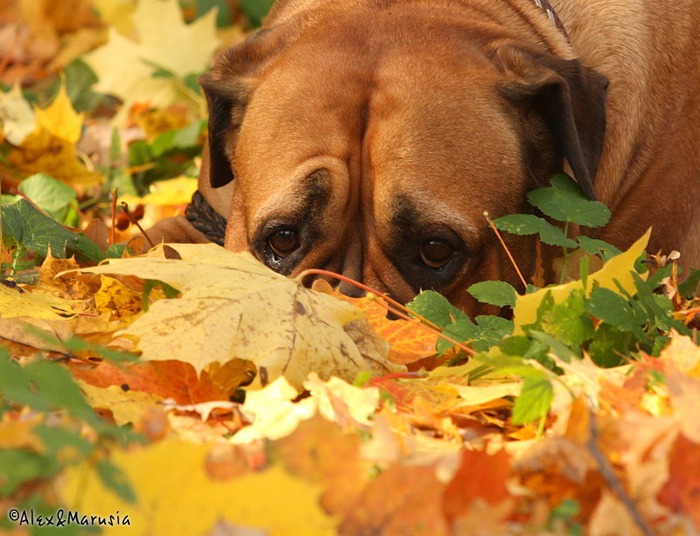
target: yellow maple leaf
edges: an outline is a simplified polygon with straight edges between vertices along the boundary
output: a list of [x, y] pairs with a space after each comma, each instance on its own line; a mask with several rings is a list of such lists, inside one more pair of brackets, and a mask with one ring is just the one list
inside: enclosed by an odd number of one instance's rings
[[148, 102], [153, 106], [160, 107], [177, 102], [184, 102], [193, 107], [193, 96], [179, 85], [177, 79], [166, 77], [153, 78], [153, 74], [161, 68], [180, 78], [206, 70], [219, 43], [216, 32], [216, 11], [212, 10], [189, 25], [184, 23], [177, 0], [140, 0], [133, 16], [133, 26], [139, 41], [130, 40], [112, 27], [109, 33], [108, 44], [83, 57], [99, 78], [95, 89], [100, 92], [115, 95], [125, 102], [125, 109], [135, 102]]
[[122, 196], [119, 200], [131, 205], [143, 204], [150, 206], [157, 206], [162, 207], [186, 205], [190, 202], [193, 194], [197, 190], [198, 184], [198, 179], [184, 176], [180, 176], [172, 179], [158, 181], [149, 186], [149, 193], [142, 197], [130, 196]]
[[[114, 452], [110, 459], [123, 473], [137, 495], [137, 503], [131, 503], [119, 498], [104, 485], [94, 466], [85, 464], [67, 471], [66, 484], [61, 491], [68, 507], [85, 515], [119, 515], [121, 525], [100, 527], [105, 535], [131, 533], [145, 535], [193, 536], [209, 534], [218, 521], [225, 520], [236, 526], [262, 529], [271, 536], [318, 536], [335, 534], [336, 521], [325, 514], [318, 503], [322, 488], [291, 475], [279, 464], [264, 470], [221, 481], [210, 478], [205, 469], [210, 446], [170, 439], [143, 448]], [[128, 526], [123, 525], [128, 515]]]
[[106, 409], [111, 411], [115, 423], [119, 426], [129, 423], [136, 424], [142, 419], [148, 410], [154, 407], [160, 407], [163, 397], [135, 390], [124, 391], [120, 386], [115, 385], [104, 387], [98, 387], [81, 380], [76, 381], [88, 402], [94, 409]]
[[[368, 370], [382, 374], [406, 369], [386, 361], [387, 347], [368, 327], [361, 311], [347, 303], [304, 287], [297, 281], [275, 273], [247, 253], [235, 254], [213, 244], [169, 244], [182, 259], [148, 258], [114, 259], [109, 264], [82, 270], [91, 273], [130, 275], [163, 281], [183, 292], [181, 299], [159, 300], [123, 332], [138, 339], [138, 346], [146, 360], [177, 360], [189, 362], [200, 372], [214, 362], [224, 363], [234, 358], [250, 359], [259, 369], [264, 368], [270, 381], [283, 374], [295, 388], [300, 389], [309, 372], [317, 371], [326, 379], [334, 375], [351, 382], [359, 371]], [[156, 251], [165, 251], [161, 245]]]
[[80, 139], [84, 117], [84, 113], [77, 113], [74, 108], [67, 94], [64, 83], [62, 83], [58, 93], [49, 106], [43, 109], [38, 107], [35, 108], [36, 120], [37, 128], [43, 129], [54, 137], [72, 144], [76, 144]]
[[132, 0], [92, 0], [95, 7], [99, 13], [101, 20], [113, 27], [121, 33], [125, 35], [129, 35], [133, 28], [133, 20], [134, 4]]
[[[626, 251], [608, 260], [600, 270], [588, 276], [585, 288], [582, 280], [578, 280], [565, 284], [543, 288], [530, 294], [517, 296], [514, 312], [515, 335], [522, 334], [522, 326], [534, 323], [537, 319], [537, 311], [545, 295], [550, 292], [555, 303], [560, 303], [567, 299], [574, 290], [583, 288], [588, 296], [596, 283], [600, 288], [606, 288], [615, 292], [619, 292], [616, 282], [631, 295], [636, 293], [633, 276], [634, 264], [644, 251], [650, 238], [651, 230], [650, 229]], [[641, 278], [646, 279], [647, 275], [642, 273]]]
[[18, 288], [13, 288], [0, 284], [0, 318], [32, 317], [36, 319], [62, 319], [76, 313], [75, 306], [81, 302], [63, 299], [37, 290], [31, 291]]
[[36, 125], [34, 131], [23, 139], [21, 144], [11, 150], [8, 159], [11, 165], [26, 175], [50, 171], [51, 176], [73, 186], [81, 195], [87, 190], [102, 183], [106, 179], [100, 174], [88, 169], [80, 159], [75, 146], [81, 137], [84, 115], [75, 111], [66, 93], [65, 84], [61, 84], [60, 90], [50, 105], [45, 108], [35, 108]]

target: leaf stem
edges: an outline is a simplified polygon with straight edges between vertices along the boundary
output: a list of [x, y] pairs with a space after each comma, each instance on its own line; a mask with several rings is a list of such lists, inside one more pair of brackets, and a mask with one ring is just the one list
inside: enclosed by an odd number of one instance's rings
[[500, 243], [508, 257], [518, 276], [522, 284], [525, 291], [527, 290], [527, 283], [515, 260], [507, 246], [502, 236], [490, 217], [487, 211], [484, 211], [483, 214], [489, 225], [496, 235]]
[[312, 275], [319, 275], [343, 281], [353, 285], [368, 293], [369, 295], [381, 298], [381, 300], [377, 302], [388, 311], [402, 319], [418, 325], [446, 341], [462, 350], [469, 355], [476, 355], [476, 352], [462, 343], [444, 334], [439, 327], [423, 317], [409, 310], [402, 304], [384, 293], [378, 291], [360, 282], [354, 280], [341, 274], [326, 270], [311, 268], [303, 271], [294, 278], [302, 285], [305, 277]]
[[564, 244], [562, 248], [563, 252], [562, 266], [561, 271], [559, 284], [563, 284], [564, 283], [567, 271], [568, 253], [568, 249], [566, 243], [569, 237], [568, 235], [569, 225], [569, 221], [564, 222], [564, 227], [563, 231], [565, 238]]

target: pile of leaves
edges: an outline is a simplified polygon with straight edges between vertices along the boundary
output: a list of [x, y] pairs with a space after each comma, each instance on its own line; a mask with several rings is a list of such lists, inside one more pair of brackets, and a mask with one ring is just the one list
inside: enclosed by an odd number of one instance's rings
[[547, 288], [537, 273], [522, 293], [503, 282], [484, 282], [467, 289], [476, 299], [502, 309], [504, 315], [470, 318], [435, 292], [423, 292], [407, 308], [375, 293], [359, 299], [337, 295], [321, 278], [307, 289], [309, 273], [287, 280], [246, 255], [230, 253], [214, 245], [161, 245], [144, 254], [134, 222], [148, 223], [181, 212], [194, 189], [207, 112], [195, 77], [209, 66], [216, 47], [239, 39], [266, 11], [262, 2], [148, 0], [75, 2], [68, 16], [55, 1], [18, 0], [2, 15], [0, 119], [2, 123], [2, 268], [0, 282], [0, 530], [13, 534], [86, 533], [193, 534], [694, 534], [700, 526], [700, 354], [697, 339], [699, 270], [679, 276], [674, 255], [645, 254], [649, 232], [624, 252], [570, 230], [603, 226], [610, 216], [605, 206], [586, 200], [568, 176], [560, 175], [528, 196], [536, 214], [512, 215], [492, 221], [495, 231], [535, 236], [544, 247], [562, 248], [561, 282]]

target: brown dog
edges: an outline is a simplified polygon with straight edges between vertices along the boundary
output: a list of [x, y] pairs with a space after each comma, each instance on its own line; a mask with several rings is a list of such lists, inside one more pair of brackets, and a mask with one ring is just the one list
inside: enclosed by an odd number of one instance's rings
[[[700, 2], [685, 0], [666, 3], [649, 0], [551, 0], [425, 0], [279, 0], [260, 31], [219, 57], [213, 70], [201, 79], [210, 107], [209, 154], [200, 189], [216, 210], [228, 219], [224, 245], [231, 250], [249, 250], [274, 270], [291, 275], [310, 267], [325, 268], [362, 281], [403, 301], [421, 289], [434, 288], [465, 309], [473, 309], [465, 289], [473, 282], [488, 279], [515, 281], [513, 270], [483, 216], [485, 210], [493, 217], [527, 211], [526, 192], [562, 169], [573, 175], [587, 195], [603, 201], [614, 213], [611, 221], [598, 237], [623, 248], [654, 226], [651, 251], [679, 249], [687, 265], [700, 266], [700, 85]], [[507, 244], [523, 270], [532, 274], [535, 256], [532, 240], [509, 236]]]

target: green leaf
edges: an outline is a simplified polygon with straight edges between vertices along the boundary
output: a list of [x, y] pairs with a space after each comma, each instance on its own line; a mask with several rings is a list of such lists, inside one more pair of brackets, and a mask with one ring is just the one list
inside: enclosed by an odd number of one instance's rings
[[240, 0], [239, 4], [246, 16], [253, 26], [258, 26], [261, 24], [262, 20], [273, 4], [275, 0]]
[[545, 346], [558, 357], [565, 362], [569, 363], [574, 359], [581, 358], [580, 354], [562, 342], [551, 336], [543, 332], [537, 331], [532, 331], [528, 334]]
[[423, 291], [407, 304], [407, 308], [411, 311], [439, 327], [443, 328], [457, 320], [463, 318], [468, 319], [467, 315], [461, 310], [451, 304], [445, 297], [434, 291]]
[[537, 234], [543, 243], [551, 245], [572, 248], [576, 248], [576, 243], [572, 240], [567, 238], [562, 230], [540, 217], [530, 214], [512, 214], [492, 220], [497, 229], [519, 235], [530, 235]]
[[4, 449], [0, 451], [0, 468], [2, 468], [2, 478], [0, 478], [0, 497], [10, 495], [21, 485], [26, 482], [32, 481], [44, 477], [51, 476], [57, 472], [60, 467], [50, 459], [37, 453], [25, 450], [17, 449]]
[[86, 63], [80, 60], [74, 60], [62, 71], [65, 78], [65, 85], [68, 96], [77, 112], [92, 111], [99, 105], [101, 101], [105, 100], [105, 96], [92, 91], [92, 86], [99, 80], [95, 74]]
[[79, 260], [97, 263], [104, 259], [104, 255], [96, 244], [83, 235], [70, 231], [52, 219], [44, 215], [24, 198], [16, 203], [2, 206], [3, 236], [3, 242], [9, 247], [18, 247], [34, 252], [42, 259], [46, 257], [50, 248], [53, 255], [58, 258], [67, 258], [75, 254]]
[[171, 130], [159, 135], [151, 144], [151, 153], [157, 158], [170, 151], [202, 146], [201, 136], [206, 125], [206, 121], [198, 121], [190, 124], [182, 128]]
[[607, 368], [621, 365], [625, 363], [635, 341], [634, 333], [628, 332], [623, 332], [611, 325], [606, 323], [601, 323], [596, 330], [595, 336], [592, 340], [588, 348], [588, 352], [593, 362], [598, 366]]
[[521, 393], [516, 400], [512, 410], [512, 419], [514, 424], [523, 424], [542, 419], [547, 416], [554, 396], [553, 389], [551, 382], [547, 377], [525, 377]]
[[690, 299], [694, 297], [698, 286], [700, 283], [700, 269], [691, 269], [690, 274], [684, 282], [679, 285], [679, 291], [681, 295], [687, 299]]
[[77, 195], [74, 189], [54, 178], [44, 173], [37, 173], [23, 180], [19, 185], [18, 190], [59, 223], [65, 223], [69, 208], [77, 199]]
[[[446, 326], [443, 331], [445, 335], [459, 342], [464, 342], [471, 341], [479, 336], [480, 330], [478, 326], [471, 321], [468, 317], [465, 316], [460, 318], [456, 321]], [[443, 353], [453, 347], [453, 346], [450, 342], [440, 338], [437, 343], [436, 348], [439, 353]]]
[[516, 291], [513, 286], [503, 281], [484, 281], [470, 286], [467, 291], [479, 301], [485, 303], [501, 307], [507, 306], [514, 307], [517, 295]]
[[38, 425], [33, 428], [33, 432], [42, 442], [47, 448], [52, 457], [56, 457], [62, 454], [65, 465], [66, 460], [65, 455], [60, 452], [67, 447], [75, 451], [73, 462], [81, 461], [91, 453], [94, 447], [90, 440], [80, 434], [79, 430], [74, 430], [63, 428], [56, 426]]
[[528, 193], [528, 200], [531, 204], [539, 209], [546, 215], [558, 221], [574, 223], [589, 227], [599, 227], [605, 225], [610, 220], [610, 211], [600, 202], [588, 200], [582, 192], [576, 182], [566, 174], [560, 173], [550, 179], [551, 187], [539, 188]]
[[0, 356], [0, 395], [7, 401], [22, 405], [26, 405], [38, 411], [48, 412], [60, 408], [66, 409], [71, 415], [89, 424], [97, 429], [103, 429], [107, 425], [106, 421], [99, 419], [85, 399], [69, 372], [59, 364], [48, 361], [37, 361], [22, 367], [3, 352]]
[[579, 235], [577, 239], [582, 250], [591, 255], [599, 255], [603, 260], [607, 260], [621, 253], [621, 251], [615, 247], [602, 240], [590, 238], [584, 235]]
[[538, 326], [540, 330], [557, 339], [577, 352], [582, 344], [594, 335], [594, 330], [592, 320], [585, 313], [586, 298], [583, 289], [573, 290], [564, 302], [556, 304], [553, 300], [544, 302], [542, 307], [538, 310]]
[[131, 503], [136, 503], [136, 495], [130, 483], [122, 471], [117, 467], [108, 459], [101, 459], [96, 465], [98, 474], [105, 485], [123, 499]]
[[636, 321], [632, 307], [627, 299], [612, 290], [605, 288], [596, 288], [592, 292], [588, 301], [585, 307], [586, 311], [596, 318], [613, 326], [623, 331], [630, 332], [635, 328]]

